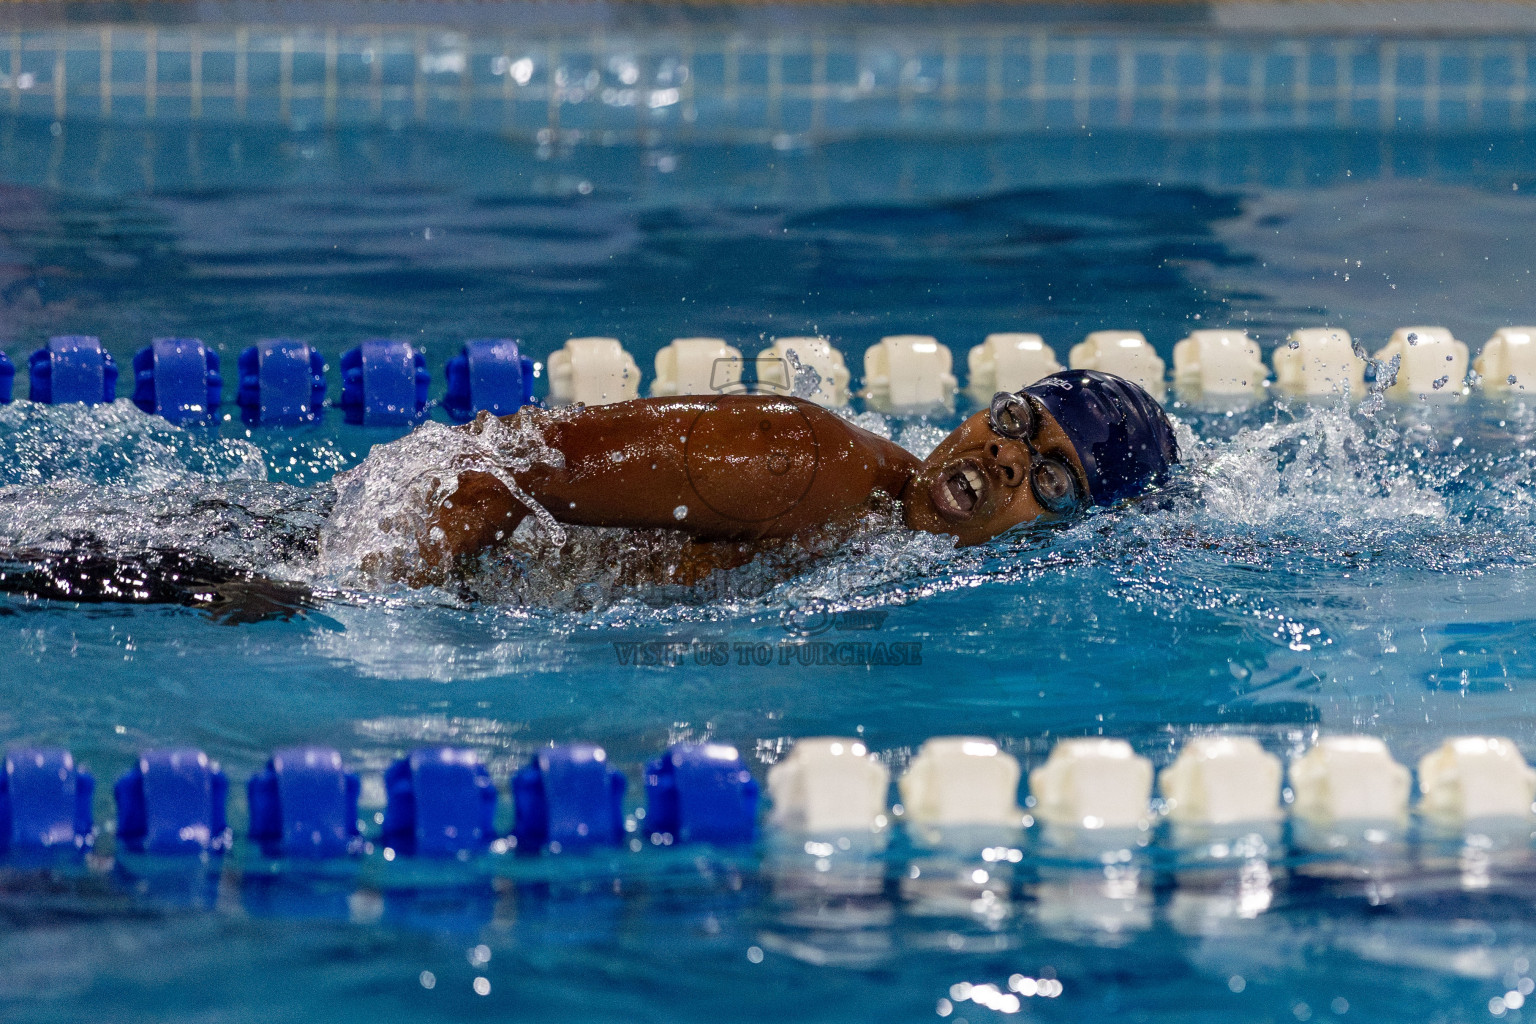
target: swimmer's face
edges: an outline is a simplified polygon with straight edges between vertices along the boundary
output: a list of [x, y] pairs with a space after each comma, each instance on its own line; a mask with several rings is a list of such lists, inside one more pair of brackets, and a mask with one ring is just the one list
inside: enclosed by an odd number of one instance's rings
[[991, 414], [986, 410], [969, 417], [929, 455], [906, 492], [905, 523], [912, 529], [954, 535], [962, 546], [982, 543], [1021, 523], [1058, 516], [1047, 509], [1040, 499], [1061, 496], [1066, 488], [1074, 488], [1081, 508], [1087, 506], [1089, 493], [1084, 469], [1069, 438], [1049, 412], [1036, 405], [1038, 424], [1029, 443], [1000, 435], [992, 427]]

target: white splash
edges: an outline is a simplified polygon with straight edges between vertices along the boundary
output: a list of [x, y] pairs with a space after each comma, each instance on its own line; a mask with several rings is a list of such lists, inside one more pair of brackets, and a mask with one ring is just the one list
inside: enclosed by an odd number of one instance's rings
[[220, 437], [205, 427], [184, 428], [143, 413], [125, 399], [89, 408], [78, 404], [52, 406], [20, 401], [0, 408], [0, 549], [69, 549], [88, 543], [110, 550], [169, 548], [198, 551], [237, 564], [276, 570], [313, 552], [309, 540], [328, 502], [329, 488], [299, 488], [269, 482], [263, 451], [246, 439]]
[[795, 349], [791, 348], [785, 350], [785, 356], [790, 368], [792, 381], [792, 397], [810, 400], [819, 392], [822, 381], [821, 375], [813, 365], [802, 363]]
[[1389, 462], [1389, 446], [1398, 435], [1369, 434], [1364, 423], [1342, 408], [1315, 407], [1294, 422], [1274, 423], [1241, 432], [1228, 442], [1190, 444], [1193, 435], [1180, 439], [1203, 502], [1207, 522], [1224, 520], [1235, 526], [1277, 526], [1310, 522], [1325, 530], [1341, 530], [1405, 519], [1440, 522], [1448, 515], [1443, 497]]
[[461, 472], [484, 471], [499, 480], [534, 515], [552, 546], [561, 547], [566, 541], [565, 529], [515, 481], [514, 475], [527, 472], [536, 465], [563, 467], [565, 457], [546, 443], [542, 431], [558, 414], [528, 411], [503, 420], [484, 413], [468, 428], [452, 428], [430, 421], [397, 441], [374, 447], [362, 464], [335, 477], [337, 503], [320, 536], [321, 573], [344, 585], [371, 585], [432, 575], [420, 552], [422, 539], [434, 537], [429, 523], [457, 490]]
[[116, 485], [146, 490], [164, 489], [190, 481], [266, 480], [267, 469], [262, 451], [248, 440], [219, 437], [206, 428], [175, 426], [161, 417], [145, 414], [125, 398], [115, 402], [87, 407], [79, 404], [45, 405], [22, 400], [0, 407], [0, 484], [37, 485], [75, 482], [105, 486]]

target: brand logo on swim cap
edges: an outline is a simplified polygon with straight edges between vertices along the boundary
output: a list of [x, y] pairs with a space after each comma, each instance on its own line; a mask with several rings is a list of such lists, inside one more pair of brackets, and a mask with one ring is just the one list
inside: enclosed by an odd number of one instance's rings
[[1073, 382], [1054, 376], [1044, 378], [1036, 382], [1032, 387], [1053, 387], [1065, 390], [1071, 390], [1074, 386]]

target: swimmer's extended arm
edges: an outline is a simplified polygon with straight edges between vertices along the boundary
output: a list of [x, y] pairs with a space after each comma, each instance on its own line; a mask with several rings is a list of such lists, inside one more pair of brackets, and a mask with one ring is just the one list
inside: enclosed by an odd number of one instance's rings
[[[563, 467], [538, 466], [512, 475], [520, 487], [561, 522], [591, 526], [679, 529], [697, 539], [750, 541], [787, 537], [855, 516], [877, 491], [898, 499], [920, 462], [896, 444], [855, 426], [813, 404], [796, 399], [744, 395], [645, 399], [556, 414], [518, 413], [538, 424], [545, 441], [564, 455]], [[443, 532], [434, 552], [423, 551], [430, 561], [472, 554], [508, 536], [528, 511], [491, 472], [462, 472], [457, 491], [433, 521]], [[464, 429], [484, 429], [481, 421]]]

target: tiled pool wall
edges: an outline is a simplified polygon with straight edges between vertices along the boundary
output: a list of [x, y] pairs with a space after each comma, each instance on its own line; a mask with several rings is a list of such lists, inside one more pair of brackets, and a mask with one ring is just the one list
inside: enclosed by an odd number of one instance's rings
[[1391, 35], [1369, 30], [1234, 29], [1213, 21], [1074, 26], [941, 14], [903, 24], [842, 19], [708, 19], [632, 27], [391, 25], [214, 23], [172, 24], [59, 22], [0, 30], [0, 110], [58, 120], [256, 123], [307, 128], [365, 125], [463, 127], [544, 142], [644, 143], [690, 141], [791, 145], [870, 135], [965, 135], [1111, 128], [1186, 133], [1300, 129], [1449, 132], [1522, 130], [1536, 119], [1536, 29]]

